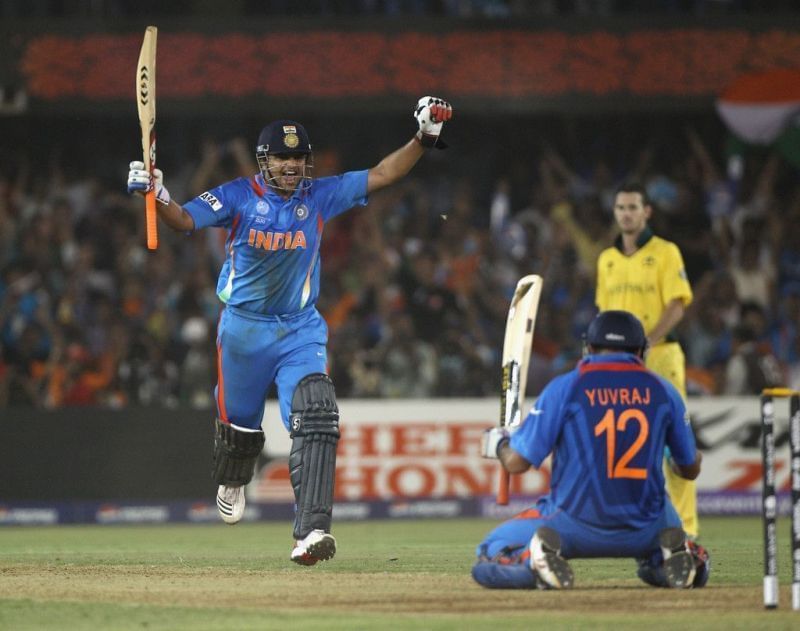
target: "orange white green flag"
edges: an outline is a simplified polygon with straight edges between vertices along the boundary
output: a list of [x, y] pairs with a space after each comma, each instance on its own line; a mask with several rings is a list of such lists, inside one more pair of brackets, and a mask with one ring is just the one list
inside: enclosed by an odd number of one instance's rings
[[740, 76], [724, 89], [717, 101], [717, 111], [730, 131], [741, 141], [754, 145], [774, 146], [789, 160], [800, 166], [800, 69], [773, 69]]

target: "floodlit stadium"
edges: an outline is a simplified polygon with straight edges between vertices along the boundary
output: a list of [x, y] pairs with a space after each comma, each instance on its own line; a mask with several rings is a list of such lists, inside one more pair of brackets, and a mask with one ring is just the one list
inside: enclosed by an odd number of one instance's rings
[[645, 624], [694, 628], [792, 628], [800, 610], [800, 235], [800, 11], [789, 0], [540, 0], [359, 0], [188, 2], [0, 2], [0, 541], [0, 628], [19, 629], [318, 629], [640, 628]]

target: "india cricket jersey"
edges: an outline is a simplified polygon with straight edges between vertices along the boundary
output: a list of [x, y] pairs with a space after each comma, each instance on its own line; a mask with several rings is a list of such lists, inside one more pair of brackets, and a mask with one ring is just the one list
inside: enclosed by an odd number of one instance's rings
[[602, 528], [643, 528], [661, 517], [665, 508], [665, 494], [662, 464], [665, 443], [670, 448], [674, 461], [680, 465], [689, 465], [695, 462], [695, 444], [684, 402], [677, 390], [664, 379], [647, 370], [637, 357], [623, 352], [589, 356], [581, 361], [576, 369], [551, 381], [543, 391], [521, 427], [511, 438], [511, 446], [535, 467], [539, 467], [549, 453], [553, 453], [550, 501], [555, 507], [583, 523]]
[[272, 384], [276, 385], [283, 424], [288, 429], [291, 404], [296, 385], [305, 375], [327, 372], [327, 326], [314, 306], [319, 294], [320, 262], [319, 249], [325, 222], [356, 205], [365, 205], [367, 201], [367, 170], [313, 180], [308, 190], [295, 192], [287, 201], [267, 187], [261, 175], [234, 180], [205, 192], [183, 206], [193, 219], [196, 230], [211, 226], [227, 228], [226, 257], [217, 284], [218, 297], [228, 306], [221, 315], [217, 332], [217, 364], [218, 380], [215, 392], [218, 416], [221, 420], [243, 428], [257, 429], [261, 426], [265, 399]]
[[210, 226], [227, 228], [229, 233], [226, 243], [227, 256], [218, 279], [217, 292], [220, 299], [229, 306], [260, 315], [281, 315], [294, 313], [316, 303], [319, 293], [320, 260], [319, 253], [324, 223], [352, 207], [367, 204], [367, 170], [312, 180], [309, 190], [296, 192], [287, 200], [268, 188], [261, 174], [228, 182], [205, 192], [183, 206], [195, 222], [195, 231]]

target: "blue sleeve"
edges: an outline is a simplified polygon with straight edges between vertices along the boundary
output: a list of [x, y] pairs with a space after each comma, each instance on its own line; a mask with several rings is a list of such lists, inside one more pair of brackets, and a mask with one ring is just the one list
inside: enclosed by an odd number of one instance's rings
[[242, 196], [241, 183], [238, 179], [208, 190], [182, 206], [185, 210], [191, 216], [194, 222], [194, 229], [198, 230], [208, 227], [220, 227], [229, 228], [232, 224], [238, 202]]
[[671, 403], [671, 412], [666, 437], [666, 444], [675, 463], [682, 466], [694, 464], [696, 458], [696, 449], [694, 437], [690, 424], [689, 414], [682, 397], [672, 385], [663, 380], [669, 394]]
[[555, 378], [545, 387], [519, 429], [511, 437], [510, 446], [537, 469], [545, 459], [553, 450], [561, 430], [564, 419], [565, 398], [573, 379], [573, 373], [568, 373]]
[[322, 211], [323, 219], [327, 221], [357, 205], [365, 206], [368, 200], [367, 191], [367, 182], [368, 170], [347, 172], [334, 177], [322, 178], [318, 181], [322, 189], [320, 192], [323, 197]]

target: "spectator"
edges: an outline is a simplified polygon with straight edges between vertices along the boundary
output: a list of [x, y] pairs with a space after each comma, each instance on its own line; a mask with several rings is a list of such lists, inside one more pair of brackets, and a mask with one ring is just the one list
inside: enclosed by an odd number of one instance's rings
[[749, 237], [744, 239], [738, 253], [738, 260], [731, 265], [730, 271], [735, 287], [736, 295], [739, 302], [752, 302], [758, 304], [764, 311], [769, 310], [774, 303], [775, 281], [775, 271], [769, 262], [762, 264], [761, 257], [761, 244], [755, 238]]
[[796, 365], [800, 359], [798, 352], [798, 340], [800, 340], [800, 284], [796, 285], [788, 285], [783, 289], [778, 307], [778, 315], [770, 329], [770, 343], [780, 362], [785, 365]]
[[380, 379], [379, 392], [380, 396], [390, 398], [424, 398], [434, 396], [438, 376], [437, 355], [434, 347], [416, 336], [410, 315], [403, 311], [397, 311], [390, 316], [389, 323], [390, 333], [384, 347], [380, 349]]
[[734, 327], [732, 341], [732, 354], [726, 365], [723, 393], [727, 395], [759, 395], [764, 388], [783, 386], [783, 375], [777, 360], [773, 354], [758, 347], [756, 340], [756, 333], [749, 324], [741, 324]]
[[[571, 120], [568, 134], [550, 123], [536, 133], [546, 144], [516, 143], [512, 160], [474, 161], [470, 155], [447, 157], [454, 166], [441, 177], [420, 171], [396, 188], [373, 197], [371, 213], [354, 213], [333, 224], [322, 251], [325, 278], [320, 305], [330, 320], [331, 368], [340, 396], [494, 396], [508, 300], [518, 278], [530, 272], [544, 275], [545, 285], [537, 326], [529, 394], [534, 397], [543, 383], [570, 368], [579, 354], [572, 335], [585, 327], [593, 312], [585, 294], [593, 286], [592, 253], [604, 246], [611, 220], [603, 200], [616, 182], [636, 173], [660, 206], [658, 230], [684, 250], [696, 297], [678, 331], [700, 393], [722, 392], [735, 326], [755, 319], [759, 347], [771, 352], [790, 375], [797, 362], [800, 313], [800, 190], [794, 174], [778, 156], [747, 155], [739, 178], [722, 171], [721, 138], [687, 136], [676, 122], [659, 136], [647, 125], [626, 119], [624, 130], [609, 121], [609, 131], [624, 151], [604, 152], [609, 141], [598, 127]], [[99, 177], [70, 173], [55, 145], [36, 177], [24, 156], [6, 158], [0, 174], [0, 405], [65, 405], [67, 401], [90, 401], [101, 406], [205, 404], [191, 394], [205, 378], [214, 354], [198, 355], [186, 332], [202, 328], [213, 337], [218, 315], [215, 274], [226, 236], [220, 231], [205, 239], [183, 240], [180, 235], [164, 234], [157, 252], [145, 251], [140, 203], [121, 196]], [[230, 140], [208, 140], [199, 162], [178, 177], [175, 186], [190, 195], [252, 166], [233, 133]], [[347, 167], [337, 151], [320, 158], [314, 169], [337, 172]], [[369, 128], [369, 117], [352, 124], [342, 120], [342, 145]], [[509, 149], [487, 147], [493, 156], [504, 157]], [[70, 374], [79, 376], [70, 391], [64, 386]], [[761, 311], [741, 307], [749, 301]]]

